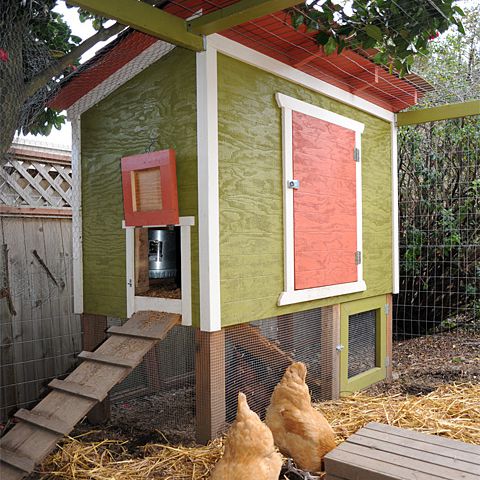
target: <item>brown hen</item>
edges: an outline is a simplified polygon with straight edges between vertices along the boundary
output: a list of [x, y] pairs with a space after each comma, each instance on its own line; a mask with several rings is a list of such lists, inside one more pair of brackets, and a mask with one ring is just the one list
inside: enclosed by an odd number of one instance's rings
[[322, 457], [336, 446], [334, 432], [323, 415], [311, 406], [311, 399], [308, 387], [305, 382], [307, 370], [305, 365], [300, 362], [295, 362], [287, 368], [282, 379], [275, 388], [266, 415], [266, 423], [272, 432], [275, 443], [283, 454], [292, 458], [299, 468], [312, 472], [321, 471]]
[[282, 464], [282, 458], [275, 448], [272, 434], [268, 427], [259, 419], [258, 415], [250, 410], [244, 393], [239, 393], [238, 398], [237, 416], [235, 421], [229, 430], [225, 443], [225, 451], [223, 456], [217, 464], [210, 480], [243, 480], [247, 479], [264, 480], [278, 480]]

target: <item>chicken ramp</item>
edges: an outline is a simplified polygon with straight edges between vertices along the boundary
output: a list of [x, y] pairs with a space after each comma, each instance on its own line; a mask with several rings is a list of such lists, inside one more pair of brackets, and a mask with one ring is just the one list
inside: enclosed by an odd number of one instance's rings
[[58, 441], [72, 430], [98, 402], [103, 401], [113, 387], [124, 379], [136, 367], [155, 344], [164, 339], [170, 330], [180, 322], [181, 316], [176, 314], [148, 311], [142, 311], [134, 314], [124, 325], [109, 328], [110, 337], [93, 352], [83, 352], [78, 356], [84, 361], [64, 380], [54, 379], [49, 385], [53, 390], [30, 411], [21, 408], [14, 416], [21, 421], [0, 439], [0, 476], [2, 480], [20, 480], [34, 470], [35, 466], [43, 460], [55, 447]]

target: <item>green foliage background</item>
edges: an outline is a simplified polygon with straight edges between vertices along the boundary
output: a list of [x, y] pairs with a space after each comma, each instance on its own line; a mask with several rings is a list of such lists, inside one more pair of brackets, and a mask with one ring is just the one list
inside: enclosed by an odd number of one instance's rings
[[[401, 292], [396, 301], [397, 332], [400, 336], [465, 325], [480, 330], [480, 116], [473, 116], [458, 119], [401, 128], [399, 132], [399, 177], [401, 224]], [[432, 54], [417, 61], [417, 70], [436, 88], [422, 102], [419, 108], [480, 98], [480, 5], [468, 12], [464, 20], [466, 36], [454, 31], [432, 44]]]

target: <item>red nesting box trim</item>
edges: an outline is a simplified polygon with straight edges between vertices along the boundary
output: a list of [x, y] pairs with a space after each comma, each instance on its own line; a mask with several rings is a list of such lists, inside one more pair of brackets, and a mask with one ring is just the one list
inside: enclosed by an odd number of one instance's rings
[[125, 221], [126, 226], [172, 225], [179, 224], [178, 201], [175, 154], [174, 149], [170, 149], [121, 158], [121, 163]]

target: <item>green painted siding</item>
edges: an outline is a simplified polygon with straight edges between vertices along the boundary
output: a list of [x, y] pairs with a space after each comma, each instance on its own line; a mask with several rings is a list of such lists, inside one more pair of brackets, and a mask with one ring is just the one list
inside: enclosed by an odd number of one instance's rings
[[[219, 162], [221, 286], [222, 322], [224, 326], [388, 293], [392, 291], [391, 170], [391, 137], [390, 124], [379, 119], [258, 69], [223, 55], [219, 55], [218, 63], [219, 79]], [[275, 96], [277, 91], [362, 122], [366, 125], [362, 140], [364, 278], [368, 288], [366, 292], [282, 307], [277, 306], [278, 295], [283, 291], [283, 221], [281, 126], [281, 109], [276, 105]]]
[[[125, 233], [122, 228], [123, 204], [120, 169], [120, 158], [127, 155], [143, 153], [153, 140], [152, 149], [174, 148], [176, 152], [180, 216], [197, 216], [197, 183], [195, 53], [177, 47], [169, 54], [136, 76], [82, 116], [82, 187], [84, 286], [84, 312], [121, 317], [126, 317]], [[194, 322], [198, 324], [198, 244], [197, 225], [192, 230], [192, 289]]]

